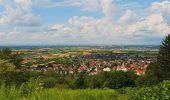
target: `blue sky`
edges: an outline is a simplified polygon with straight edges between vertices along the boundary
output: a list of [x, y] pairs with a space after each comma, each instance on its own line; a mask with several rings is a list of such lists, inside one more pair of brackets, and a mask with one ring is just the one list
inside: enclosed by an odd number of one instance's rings
[[0, 0], [0, 45], [64, 45], [132, 45], [130, 44], [138, 45], [142, 45], [159, 44], [162, 40], [170, 31], [170, 0]]

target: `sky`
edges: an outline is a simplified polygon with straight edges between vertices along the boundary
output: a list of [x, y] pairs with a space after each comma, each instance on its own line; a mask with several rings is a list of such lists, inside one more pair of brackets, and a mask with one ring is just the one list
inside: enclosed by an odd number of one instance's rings
[[170, 0], [0, 0], [0, 45], [159, 45], [164, 37], [168, 34], [170, 34]]

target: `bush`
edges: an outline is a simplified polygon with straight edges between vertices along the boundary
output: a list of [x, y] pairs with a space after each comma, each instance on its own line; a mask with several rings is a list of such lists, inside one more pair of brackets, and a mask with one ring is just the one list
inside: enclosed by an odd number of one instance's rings
[[0, 76], [0, 82], [3, 82], [7, 85], [11, 85], [16, 84], [14, 85], [19, 86], [24, 83], [28, 82], [31, 78], [36, 77], [38, 77], [40, 75], [37, 73], [27, 71], [23, 72], [19, 71], [13, 71], [11, 72], [6, 73], [2, 73], [0, 74], [1, 78]]
[[154, 85], [150, 87], [134, 88], [129, 88], [121, 89], [118, 91], [120, 94], [124, 94], [128, 95], [129, 100], [170, 100], [170, 81], [165, 81], [156, 85]]
[[136, 86], [136, 80], [138, 76], [132, 71], [126, 71], [128, 72], [120, 71], [115, 71], [111, 72], [103, 72], [99, 74], [91, 76], [86, 77], [85, 82], [86, 84], [84, 85], [88, 88], [105, 88], [118, 89], [124, 87], [132, 87]]

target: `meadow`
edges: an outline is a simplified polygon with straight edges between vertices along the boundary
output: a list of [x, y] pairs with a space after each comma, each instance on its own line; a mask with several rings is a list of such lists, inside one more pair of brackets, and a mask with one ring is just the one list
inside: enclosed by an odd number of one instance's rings
[[170, 98], [170, 81], [166, 81], [159, 83], [159, 84], [148, 87], [138, 87], [132, 88], [128, 87], [120, 89], [75, 89], [77, 90], [72, 89], [58, 88], [53, 88], [43, 89], [40, 84], [34, 83], [30, 83], [22, 85], [18, 88], [17, 87], [13, 85], [14, 86], [7, 87], [3, 84], [1, 85], [0, 90], [0, 100], [169, 100]]
[[[0, 100], [118, 100], [118, 96], [115, 90], [107, 89], [83, 89], [79, 90], [79, 89], [74, 90], [68, 89], [59, 89], [57, 88], [45, 89], [41, 91], [36, 91], [38, 90], [32, 91], [27, 91], [22, 88], [16, 88], [15, 86], [9, 87], [11, 88], [6, 88], [3, 86], [1, 86], [0, 95]], [[27, 92], [26, 94], [24, 93]], [[126, 99], [121, 99], [124, 100]]]

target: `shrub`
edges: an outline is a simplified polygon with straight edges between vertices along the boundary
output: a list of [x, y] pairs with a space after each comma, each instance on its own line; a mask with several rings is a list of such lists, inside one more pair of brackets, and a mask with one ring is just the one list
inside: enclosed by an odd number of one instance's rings
[[156, 85], [154, 85], [150, 87], [145, 87], [139, 88], [141, 87], [135, 88], [128, 88], [122, 89], [118, 91], [120, 94], [124, 94], [128, 95], [129, 100], [170, 100], [170, 79], [169, 81], [165, 81]]

